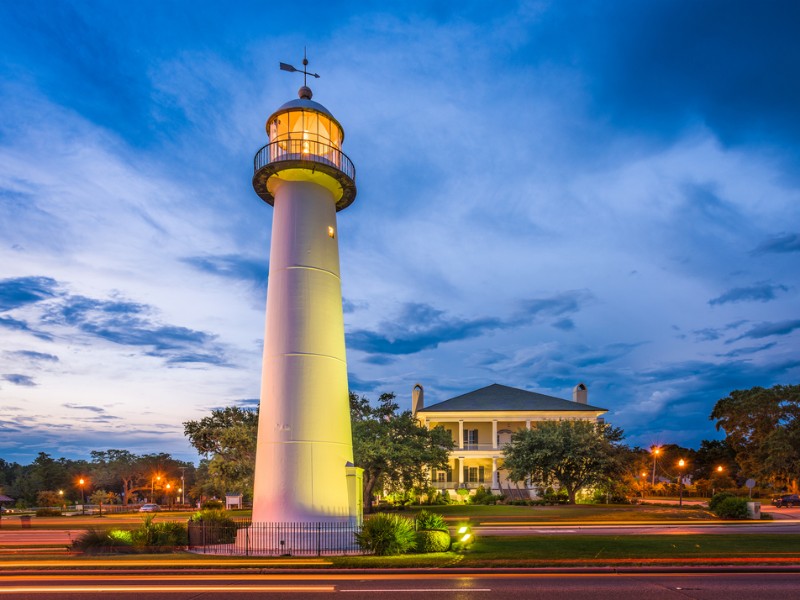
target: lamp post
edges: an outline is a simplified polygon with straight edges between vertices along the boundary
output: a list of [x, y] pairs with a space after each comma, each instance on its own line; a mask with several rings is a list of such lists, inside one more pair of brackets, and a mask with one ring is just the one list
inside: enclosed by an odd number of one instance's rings
[[172, 499], [170, 493], [171, 485], [170, 483], [166, 483], [165, 487], [168, 501], [168, 506], [171, 510]]
[[180, 495], [177, 499], [176, 497], [176, 501], [179, 501], [182, 507], [185, 504], [183, 494], [183, 487], [180, 487], [178, 491]]
[[[721, 475], [725, 469], [721, 465], [716, 467], [716, 471], [717, 475]], [[712, 498], [715, 494], [715, 482], [712, 486]]]
[[682, 508], [683, 484], [683, 469], [685, 465], [684, 459], [680, 459], [678, 462], [679, 476], [679, 508]]
[[155, 502], [154, 490], [154, 486], [156, 479], [160, 484], [161, 476], [157, 475], [153, 478], [151, 478], [151, 497], [150, 502]]
[[85, 514], [85, 503], [84, 488], [85, 482], [84, 478], [81, 477], [78, 482], [81, 490], [81, 497], [82, 515]]
[[641, 475], [642, 489], [642, 498], [644, 499], [645, 495], [646, 481], [647, 473], [642, 471]]
[[651, 484], [654, 488], [655, 484], [655, 480], [656, 464], [657, 458], [660, 452], [660, 448], [656, 447], [653, 447], [652, 454], [653, 452], [653, 461], [652, 476], [652, 480]]
[[64, 509], [65, 511], [65, 505], [63, 501], [64, 492], [63, 490], [59, 490], [58, 495], [59, 493], [59, 501], [63, 511]]

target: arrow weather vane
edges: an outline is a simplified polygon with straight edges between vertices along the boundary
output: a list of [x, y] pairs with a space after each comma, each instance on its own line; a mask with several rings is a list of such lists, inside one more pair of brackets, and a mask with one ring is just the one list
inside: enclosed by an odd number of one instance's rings
[[319, 74], [308, 72], [306, 68], [309, 62], [306, 57], [306, 52], [304, 47], [304, 57], [302, 63], [304, 67], [302, 70], [296, 68], [291, 65], [281, 62], [280, 63], [280, 69], [285, 71], [292, 72], [300, 72], [304, 74], [304, 86], [308, 85], [307, 84], [307, 76], [310, 75], [315, 78], [319, 78], [321, 76]]

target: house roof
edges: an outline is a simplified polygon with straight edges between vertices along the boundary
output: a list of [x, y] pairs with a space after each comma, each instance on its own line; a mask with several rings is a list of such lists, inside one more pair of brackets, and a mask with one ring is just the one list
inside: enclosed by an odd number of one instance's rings
[[568, 411], [572, 412], [597, 411], [608, 411], [606, 409], [529, 391], [498, 384], [493, 384], [421, 409], [417, 412], [454, 412], [477, 411]]

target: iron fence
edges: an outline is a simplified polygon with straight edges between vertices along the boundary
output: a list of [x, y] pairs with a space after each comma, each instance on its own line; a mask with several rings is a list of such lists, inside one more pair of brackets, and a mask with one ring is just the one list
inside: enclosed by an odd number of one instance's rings
[[299, 556], [348, 555], [365, 554], [356, 542], [356, 534], [362, 529], [359, 525], [347, 522], [285, 523], [255, 523], [246, 520], [236, 521], [232, 524], [189, 520], [188, 527], [189, 550], [203, 554], [256, 556], [260, 555], [275, 556]]

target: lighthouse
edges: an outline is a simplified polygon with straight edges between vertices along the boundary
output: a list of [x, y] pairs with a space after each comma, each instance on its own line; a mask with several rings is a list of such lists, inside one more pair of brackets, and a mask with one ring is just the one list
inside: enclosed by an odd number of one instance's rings
[[[344, 130], [332, 113], [312, 98], [312, 90], [303, 83], [298, 98], [285, 103], [265, 121], [269, 142], [254, 155], [253, 187], [260, 198], [274, 207], [270, 253], [252, 523], [358, 523], [361, 513], [361, 470], [353, 467], [353, 457], [343, 319], [337, 220], [337, 213], [350, 205], [356, 198], [355, 166], [342, 149]], [[304, 58], [302, 71], [281, 63], [281, 69], [319, 77], [304, 70], [309, 62]]]

